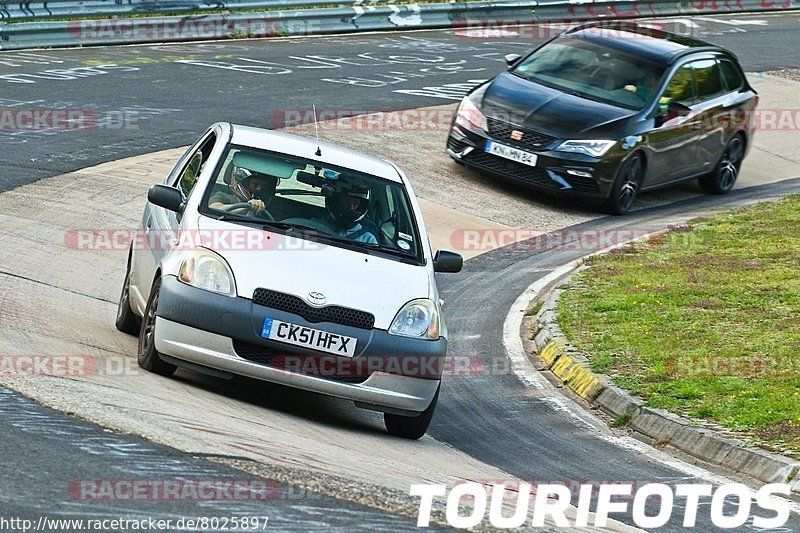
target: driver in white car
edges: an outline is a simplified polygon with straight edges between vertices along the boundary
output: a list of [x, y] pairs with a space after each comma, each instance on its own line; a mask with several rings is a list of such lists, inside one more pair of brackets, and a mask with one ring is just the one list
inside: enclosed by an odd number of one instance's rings
[[275, 177], [265, 174], [254, 172], [242, 167], [234, 166], [231, 173], [228, 191], [224, 190], [213, 193], [209, 199], [209, 208], [227, 211], [232, 205], [248, 203], [249, 207], [244, 206], [230, 210], [229, 212], [239, 214], [246, 214], [250, 212], [258, 216], [263, 216], [267, 212], [267, 205], [270, 199], [274, 196], [278, 181]]

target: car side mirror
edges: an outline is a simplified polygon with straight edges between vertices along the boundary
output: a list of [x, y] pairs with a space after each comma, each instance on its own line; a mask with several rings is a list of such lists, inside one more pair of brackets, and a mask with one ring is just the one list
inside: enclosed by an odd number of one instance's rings
[[677, 102], [672, 102], [667, 106], [666, 113], [666, 120], [670, 120], [679, 117], [683, 117], [689, 115], [692, 109], [685, 105], [681, 104]]
[[153, 204], [174, 212], [179, 213], [183, 210], [184, 206], [183, 196], [180, 190], [176, 188], [161, 184], [153, 184], [148, 191], [148, 201]]
[[522, 56], [518, 54], [508, 54], [504, 56], [504, 59], [505, 63], [509, 66], [513, 66]]
[[433, 260], [434, 270], [435, 272], [444, 273], [457, 273], [461, 271], [463, 266], [463, 257], [457, 253], [441, 250], [436, 252]]
[[659, 127], [665, 123], [676, 118], [686, 116], [691, 113], [691, 108], [677, 102], [672, 102], [668, 104], [659, 104], [659, 111], [656, 117], [656, 127]]

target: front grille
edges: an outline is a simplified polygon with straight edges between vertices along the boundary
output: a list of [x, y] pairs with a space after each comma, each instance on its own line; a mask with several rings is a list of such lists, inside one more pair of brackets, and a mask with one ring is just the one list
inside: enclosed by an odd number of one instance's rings
[[503, 175], [512, 179], [521, 180], [539, 186], [557, 189], [558, 185], [549, 178], [544, 168], [538, 167], [533, 167], [491, 155], [483, 151], [476, 150], [465, 156], [463, 160], [467, 163], [488, 171], [494, 172]]
[[[525, 150], [539, 151], [545, 148], [554, 142], [556, 138], [536, 131], [513, 125], [495, 118], [487, 117], [488, 132], [491, 137], [501, 143], [506, 144]], [[522, 138], [519, 140], [515, 140], [510, 136], [514, 130], [522, 132]]]
[[255, 290], [253, 300], [256, 304], [284, 311], [298, 315], [312, 323], [329, 322], [362, 329], [372, 329], [374, 325], [374, 316], [367, 312], [333, 305], [322, 307], [315, 307], [311, 306], [296, 296], [266, 289], [260, 288]]
[[461, 140], [457, 139], [451, 135], [448, 137], [447, 144], [447, 148], [452, 151], [458, 154], [462, 152], [466, 148], [469, 146], [467, 143]]
[[322, 378], [345, 383], [363, 383], [369, 376], [363, 365], [353, 364], [351, 359], [344, 359], [337, 365], [337, 355], [289, 355], [264, 346], [237, 340], [233, 340], [233, 347], [237, 355], [242, 358], [269, 367], [290, 372]]

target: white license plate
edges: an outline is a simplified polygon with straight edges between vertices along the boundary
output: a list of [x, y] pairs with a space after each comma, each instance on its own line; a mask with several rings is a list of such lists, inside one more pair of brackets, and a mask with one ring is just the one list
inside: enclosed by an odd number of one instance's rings
[[345, 336], [325, 331], [284, 322], [268, 317], [264, 321], [261, 334], [263, 338], [309, 348], [318, 351], [326, 352], [348, 357], [354, 357], [357, 339], [353, 337]]
[[491, 154], [520, 163], [531, 166], [536, 166], [538, 156], [536, 154], [528, 152], [512, 147], [497, 143], [488, 139], [486, 142], [485, 151]]

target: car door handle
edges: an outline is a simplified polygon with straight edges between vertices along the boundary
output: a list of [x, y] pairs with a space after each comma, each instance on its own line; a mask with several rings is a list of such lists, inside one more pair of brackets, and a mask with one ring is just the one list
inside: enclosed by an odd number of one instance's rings
[[700, 122], [695, 121], [690, 124], [690, 129], [694, 130], [698, 130], [702, 128], [702, 123]]

